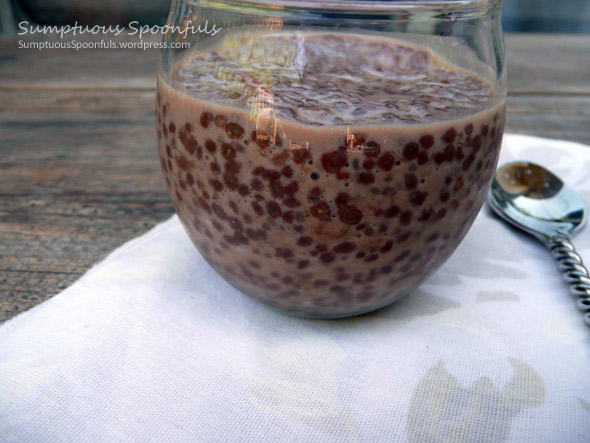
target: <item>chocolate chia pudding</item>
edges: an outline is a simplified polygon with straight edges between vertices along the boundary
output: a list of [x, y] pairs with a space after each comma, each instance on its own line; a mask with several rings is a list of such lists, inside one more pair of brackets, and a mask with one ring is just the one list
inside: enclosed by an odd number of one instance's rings
[[319, 33], [284, 33], [235, 37], [209, 52], [194, 53], [176, 65], [168, 79], [158, 79], [157, 118], [160, 162], [176, 212], [198, 250], [218, 273], [239, 290], [278, 309], [307, 316], [336, 317], [355, 315], [382, 307], [408, 293], [437, 269], [451, 255], [472, 224], [482, 204], [496, 166], [504, 125], [504, 99], [495, 96], [493, 85], [477, 75], [450, 65], [428, 49], [387, 38]]

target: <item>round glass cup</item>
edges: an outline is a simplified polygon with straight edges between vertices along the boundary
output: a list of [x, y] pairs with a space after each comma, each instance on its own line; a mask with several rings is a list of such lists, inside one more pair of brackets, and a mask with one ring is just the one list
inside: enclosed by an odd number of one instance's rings
[[410, 1], [355, 2], [342, 0], [318, 1], [273, 0], [205, 1], [173, 0], [158, 73], [157, 135], [162, 169], [175, 210], [197, 249], [217, 273], [245, 294], [284, 312], [311, 317], [334, 318], [362, 314], [389, 304], [412, 291], [443, 264], [465, 236], [482, 205], [496, 167], [504, 128], [506, 85], [505, 56], [500, 17], [502, 0]]

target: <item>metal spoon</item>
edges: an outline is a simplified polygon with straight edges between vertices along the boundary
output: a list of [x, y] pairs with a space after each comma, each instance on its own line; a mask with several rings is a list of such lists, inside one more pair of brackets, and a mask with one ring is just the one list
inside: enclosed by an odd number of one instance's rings
[[570, 235], [583, 226], [586, 220], [586, 208], [584, 202], [577, 193], [567, 186], [555, 175], [539, 165], [525, 162], [512, 162], [502, 165], [496, 172], [488, 197], [488, 203], [502, 219], [534, 236], [548, 247], [553, 255], [569, 287], [571, 294], [575, 296], [578, 308], [584, 312], [584, 322], [590, 327], [590, 275], [570, 240]]

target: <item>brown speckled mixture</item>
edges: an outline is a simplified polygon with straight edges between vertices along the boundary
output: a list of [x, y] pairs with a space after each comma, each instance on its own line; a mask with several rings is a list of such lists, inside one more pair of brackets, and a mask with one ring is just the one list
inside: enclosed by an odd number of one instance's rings
[[[418, 285], [450, 256], [466, 233], [480, 209], [496, 165], [504, 124], [504, 102], [494, 99], [491, 85], [475, 75], [446, 65], [430, 51], [390, 40], [329, 34], [284, 34], [242, 39], [238, 50], [234, 44], [207, 54], [197, 54], [185, 60], [172, 74], [173, 87], [159, 78], [157, 109], [159, 151], [162, 167], [175, 209], [197, 248], [216, 271], [238, 289], [276, 308], [309, 316], [336, 317], [358, 314], [387, 305]], [[276, 52], [275, 63], [263, 63], [264, 56]], [[244, 69], [252, 59], [261, 66]]]

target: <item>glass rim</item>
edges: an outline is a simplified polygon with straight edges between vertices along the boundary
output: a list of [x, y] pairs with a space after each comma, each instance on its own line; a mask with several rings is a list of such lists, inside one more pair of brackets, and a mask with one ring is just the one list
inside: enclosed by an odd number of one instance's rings
[[186, 3], [192, 3], [222, 9], [244, 9], [254, 11], [258, 10], [279, 13], [307, 13], [326, 12], [345, 15], [358, 14], [364, 15], [369, 14], [392, 14], [406, 12], [435, 12], [441, 14], [464, 13], [476, 15], [485, 14], [498, 10], [502, 7], [504, 0], [368, 0], [364, 1], [352, 0], [179, 0]]

